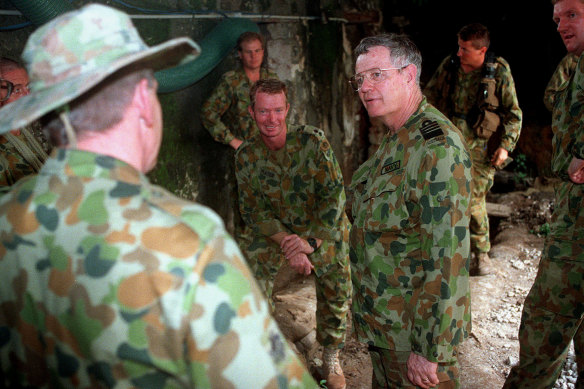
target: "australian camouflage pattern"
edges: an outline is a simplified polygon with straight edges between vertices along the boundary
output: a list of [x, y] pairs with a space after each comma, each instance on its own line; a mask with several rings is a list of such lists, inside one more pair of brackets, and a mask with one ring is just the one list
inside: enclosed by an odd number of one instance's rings
[[345, 339], [346, 323], [352, 289], [348, 257], [349, 222], [344, 210], [346, 198], [341, 170], [331, 147], [321, 130], [311, 126], [288, 125], [286, 144], [282, 149], [273, 152], [268, 149], [259, 135], [243, 143], [236, 152], [236, 174], [239, 188], [240, 210], [246, 225], [246, 232], [242, 237], [240, 245], [266, 294], [271, 297], [274, 277], [286, 259], [279, 246], [268, 237], [279, 232], [294, 233], [304, 238], [315, 237], [323, 241], [317, 251], [308, 256], [315, 268], [317, 300], [317, 340], [324, 346], [341, 346]]
[[23, 177], [37, 173], [48, 156], [45, 149], [43, 139], [37, 139], [34, 131], [32, 125], [20, 129], [18, 134], [10, 134], [0, 135], [0, 187], [6, 187], [10, 186]]
[[[209, 97], [204, 103], [202, 107], [202, 123], [216, 141], [222, 143], [227, 144], [235, 138], [242, 140], [249, 139], [258, 132], [256, 124], [248, 112], [248, 107], [250, 103], [249, 91], [252, 84], [250, 82], [243, 69], [242, 68], [225, 73], [217, 86]], [[276, 74], [261, 67], [260, 74], [260, 79], [271, 78], [278, 78]]]
[[556, 94], [560, 91], [566, 88], [567, 84], [575, 70], [578, 58], [575, 54], [569, 53], [560, 61], [546, 87], [543, 100], [546, 107], [549, 111], [552, 111], [555, 100]]
[[268, 312], [268, 306], [233, 240], [226, 233], [218, 216], [208, 208], [181, 200], [158, 187], [151, 185], [143, 174], [119, 160], [83, 151], [56, 149], [38, 175], [22, 179], [0, 201], [0, 361], [6, 387], [28, 385], [32, 387], [253, 388], [318, 387], [291, 350]]
[[555, 202], [550, 225], [550, 233], [546, 238], [536, 278], [524, 304], [519, 334], [520, 348], [520, 360], [518, 366], [513, 368], [505, 384], [505, 388], [552, 388], [560, 372], [573, 339], [579, 373], [577, 387], [584, 387], [584, 331], [582, 326], [584, 312], [584, 185], [573, 183], [569, 178], [567, 170], [572, 158], [584, 159], [584, 64], [580, 55], [574, 73], [556, 94], [552, 115], [553, 146], [552, 159], [552, 172], [563, 180], [555, 188]]
[[354, 324], [358, 339], [378, 348], [415, 352], [434, 362], [448, 363], [456, 360], [455, 349], [470, 333], [471, 322], [469, 278], [470, 244], [468, 229], [470, 213], [471, 163], [469, 152], [459, 131], [435, 108], [424, 98], [417, 110], [397, 132], [385, 135], [376, 153], [355, 171], [351, 182], [353, 223], [350, 236], [350, 259], [354, 287], [353, 306]]
[[[441, 108], [443, 112], [461, 132], [470, 150], [473, 164], [473, 192], [471, 208], [471, 246], [473, 250], [480, 252], [486, 252], [490, 251], [489, 226], [486, 205], [486, 195], [492, 186], [495, 170], [490, 161], [491, 156], [487, 150], [487, 140], [478, 137], [467, 121], [470, 112], [477, 100], [477, 94], [483, 74], [482, 68], [466, 73], [459, 66], [455, 70], [453, 88], [449, 88], [448, 76], [451, 71], [451, 57], [447, 57], [442, 62], [424, 89], [424, 93], [430, 103]], [[493, 149], [500, 147], [506, 149], [509, 153], [513, 151], [519, 138], [522, 122], [522, 112], [519, 106], [514, 83], [509, 64], [502, 57], [496, 57], [496, 68], [495, 77], [496, 83], [495, 94], [500, 104], [498, 112], [501, 118], [502, 133], [496, 135], [496, 141], [500, 143]], [[450, 90], [449, 94], [445, 96], [445, 91]]]

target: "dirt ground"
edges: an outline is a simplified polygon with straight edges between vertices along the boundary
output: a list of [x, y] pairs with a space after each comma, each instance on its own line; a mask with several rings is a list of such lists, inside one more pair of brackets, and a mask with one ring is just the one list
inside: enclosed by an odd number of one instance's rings
[[[490, 389], [501, 388], [511, 366], [517, 362], [519, 349], [517, 336], [523, 302], [534, 280], [543, 244], [544, 237], [539, 233], [541, 226], [548, 222], [553, 195], [550, 183], [546, 186], [540, 183], [536, 189], [500, 194], [490, 194], [488, 201], [509, 206], [512, 210], [511, 216], [506, 218], [490, 217], [492, 248], [490, 254], [497, 270], [493, 275], [471, 278], [472, 334], [460, 348], [461, 384], [462, 389]], [[294, 291], [295, 296], [282, 295], [276, 317], [280, 323], [304, 321], [307, 327], [295, 336], [304, 340], [295, 342], [300, 352], [307, 356], [306, 362], [313, 374], [318, 375], [321, 349], [314, 341], [314, 331], [310, 332], [311, 320], [304, 313], [282, 306], [292, 302], [302, 311], [314, 309], [314, 302], [307, 305], [311, 298], [310, 288], [297, 287]], [[347, 381], [347, 389], [371, 389], [371, 366], [366, 346], [356, 341], [351, 334], [340, 358]], [[313, 281], [303, 281], [304, 286]], [[283, 332], [290, 333], [290, 327]]]

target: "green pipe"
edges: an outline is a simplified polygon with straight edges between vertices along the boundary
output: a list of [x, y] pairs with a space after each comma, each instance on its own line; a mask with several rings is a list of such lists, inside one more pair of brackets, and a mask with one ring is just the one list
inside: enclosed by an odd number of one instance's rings
[[[246, 31], [259, 32], [259, 26], [250, 20], [238, 18], [225, 18], [208, 34], [199, 43], [202, 50], [199, 57], [189, 63], [154, 73], [159, 84], [158, 93], [165, 93], [173, 92], [187, 87], [195, 83], [205, 76], [227, 56], [235, 46], [239, 35]], [[10, 0], [15, 7], [29, 20], [37, 27], [45, 23], [63, 13], [74, 10], [73, 6], [67, 0]]]
[[158, 93], [164, 93], [173, 92], [191, 85], [198, 81], [205, 76], [222, 61], [223, 58], [228, 55], [235, 46], [239, 37], [243, 32], [250, 31], [259, 32], [259, 27], [253, 22], [246, 19], [234, 18], [225, 18], [207, 34], [199, 43], [201, 50], [200, 56], [192, 62], [169, 69], [164, 70], [154, 73], [159, 84]]
[[71, 11], [75, 9], [68, 1], [64, 0], [10, 0], [13, 5], [35, 26], [37, 27], [62, 14]]

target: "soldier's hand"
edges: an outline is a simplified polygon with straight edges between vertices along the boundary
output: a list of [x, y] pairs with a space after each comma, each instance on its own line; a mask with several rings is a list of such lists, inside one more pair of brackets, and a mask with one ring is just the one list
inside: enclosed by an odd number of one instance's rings
[[439, 384], [439, 380], [437, 374], [437, 363], [431, 362], [422, 356], [415, 353], [411, 352], [408, 359], [407, 364], [408, 369], [407, 374], [408, 378], [412, 384], [420, 387], [426, 389], [433, 387]]
[[492, 158], [491, 159], [491, 163], [494, 167], [498, 167], [504, 163], [508, 156], [508, 152], [505, 148], [499, 147], [494, 153]]
[[280, 246], [286, 257], [289, 260], [299, 254], [311, 254], [314, 250], [306, 240], [302, 238], [295, 234], [291, 234], [283, 238], [281, 242], [280, 241]]
[[237, 138], [235, 138], [229, 142], [229, 146], [230, 146], [235, 150], [237, 150], [239, 147], [243, 142], [243, 141]]
[[571, 180], [572, 181], [577, 184], [581, 184], [584, 183], [584, 160], [576, 158], [573, 158], [568, 168], [568, 174]]
[[310, 275], [314, 267], [306, 255], [301, 253], [289, 259], [289, 263], [292, 268], [300, 274], [305, 275]]

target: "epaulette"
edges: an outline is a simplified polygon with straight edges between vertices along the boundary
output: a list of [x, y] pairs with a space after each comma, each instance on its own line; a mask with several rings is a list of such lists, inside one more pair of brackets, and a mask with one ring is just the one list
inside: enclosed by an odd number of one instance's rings
[[295, 130], [298, 132], [302, 132], [314, 135], [320, 138], [325, 137], [324, 132], [320, 129], [314, 126], [308, 125], [301, 125]]
[[423, 121], [421, 126], [419, 130], [423, 137], [427, 141], [445, 134], [438, 121], [428, 119]]

